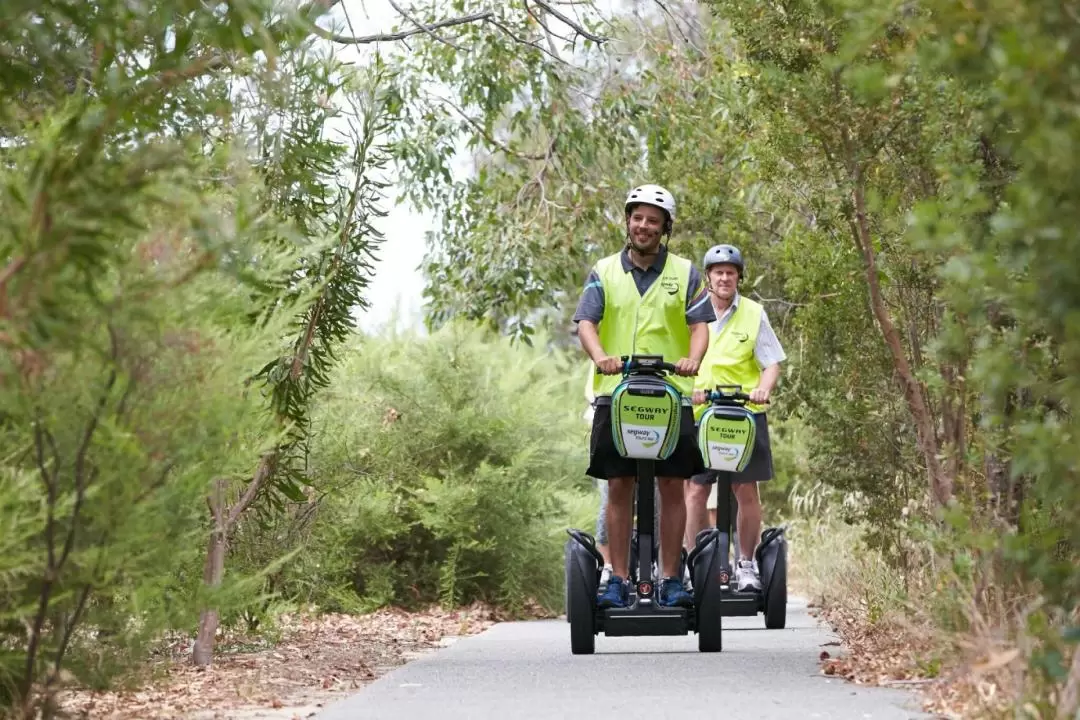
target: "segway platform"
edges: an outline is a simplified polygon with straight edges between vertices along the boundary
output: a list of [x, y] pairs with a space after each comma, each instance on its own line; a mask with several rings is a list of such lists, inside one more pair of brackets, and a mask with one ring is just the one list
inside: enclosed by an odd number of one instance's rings
[[669, 608], [653, 604], [645, 606], [639, 604], [625, 608], [610, 608], [602, 610], [602, 632], [607, 636], [669, 636], [688, 635], [692, 614], [685, 608]]

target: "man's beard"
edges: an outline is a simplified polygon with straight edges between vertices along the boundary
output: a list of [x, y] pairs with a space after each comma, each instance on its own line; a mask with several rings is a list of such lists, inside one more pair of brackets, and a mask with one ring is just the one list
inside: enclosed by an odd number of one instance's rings
[[635, 237], [631, 236], [631, 246], [637, 253], [648, 255], [657, 254], [659, 249], [659, 236]]

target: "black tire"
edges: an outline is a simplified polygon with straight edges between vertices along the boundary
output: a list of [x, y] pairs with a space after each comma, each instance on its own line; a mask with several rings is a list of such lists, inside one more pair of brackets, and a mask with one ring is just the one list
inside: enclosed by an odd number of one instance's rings
[[567, 555], [567, 603], [570, 628], [572, 654], [593, 654], [595, 650], [596, 618], [596, 561], [588, 551], [575, 541], [571, 540], [571, 547]]
[[718, 546], [715, 541], [695, 557], [692, 578], [696, 610], [696, 628], [700, 652], [722, 652], [722, 593], [717, 576], [720, 566]]
[[772, 542], [776, 547], [775, 552], [767, 552], [763, 554], [762, 572], [763, 580], [768, 576], [768, 581], [764, 588], [764, 610], [765, 628], [770, 629], [784, 629], [786, 625], [787, 585], [787, 556], [785, 539], [781, 536]]

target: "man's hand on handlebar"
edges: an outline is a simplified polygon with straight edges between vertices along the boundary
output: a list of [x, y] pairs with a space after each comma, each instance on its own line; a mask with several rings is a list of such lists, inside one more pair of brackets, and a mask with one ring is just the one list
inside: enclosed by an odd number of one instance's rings
[[693, 405], [700, 405], [706, 403], [706, 391], [704, 390], [698, 389], [693, 391], [691, 401]]
[[681, 358], [675, 365], [675, 374], [683, 376], [693, 376], [697, 374], [700, 367], [700, 362], [691, 358]]
[[623, 361], [620, 357], [605, 356], [595, 363], [600, 373], [607, 375], [614, 375], [622, 372], [623, 366]]
[[770, 391], [767, 389], [758, 387], [751, 390], [749, 394], [750, 402], [757, 404], [764, 404], [768, 403], [770, 396]]

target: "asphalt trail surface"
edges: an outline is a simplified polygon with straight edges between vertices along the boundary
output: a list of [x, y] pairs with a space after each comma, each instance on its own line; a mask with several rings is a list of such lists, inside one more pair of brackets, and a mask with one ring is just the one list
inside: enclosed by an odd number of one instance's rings
[[708, 654], [698, 653], [696, 634], [679, 637], [597, 637], [596, 655], [575, 657], [570, 653], [569, 626], [565, 619], [499, 624], [476, 636], [465, 638], [393, 671], [355, 695], [323, 710], [317, 720], [409, 720], [416, 718], [439, 720], [547, 720], [570, 718], [646, 717], [652, 720], [728, 717], [774, 719], [903, 720], [932, 717], [919, 711], [915, 696], [908, 691], [857, 686], [819, 674], [819, 655], [824, 650], [837, 655], [836, 637], [808, 614], [805, 601], [790, 597], [786, 630], [765, 630], [762, 616], [724, 618], [724, 652]]

